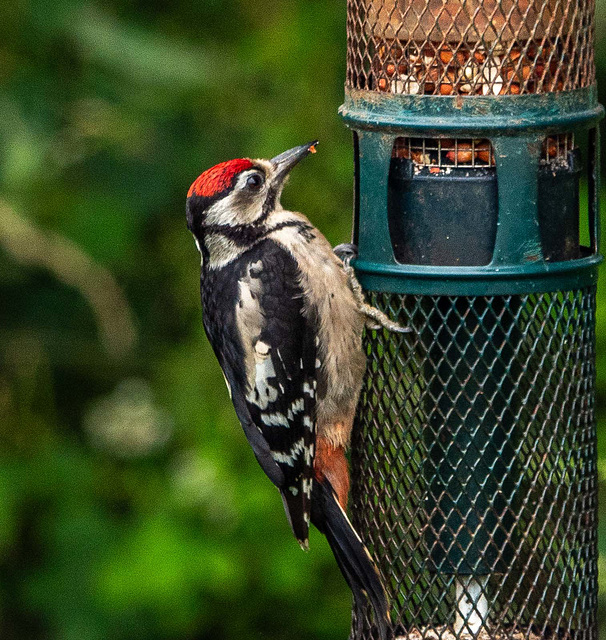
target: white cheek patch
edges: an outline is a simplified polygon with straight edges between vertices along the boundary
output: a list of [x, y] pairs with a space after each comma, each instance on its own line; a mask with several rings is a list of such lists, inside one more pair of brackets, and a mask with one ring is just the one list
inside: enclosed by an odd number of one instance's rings
[[230, 193], [216, 202], [207, 210], [205, 221], [206, 225], [226, 225], [251, 224], [262, 214], [263, 206], [266, 195], [265, 188], [253, 195], [244, 192], [244, 185], [247, 176], [244, 173], [238, 180]]
[[214, 203], [207, 211], [205, 223], [207, 225], [216, 225], [233, 223], [234, 214], [233, 209], [233, 194], [230, 194]]

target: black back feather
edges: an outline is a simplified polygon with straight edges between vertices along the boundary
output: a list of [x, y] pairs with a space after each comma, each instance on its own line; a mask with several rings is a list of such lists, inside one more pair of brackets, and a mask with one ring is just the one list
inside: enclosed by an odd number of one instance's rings
[[[248, 439], [263, 469], [281, 492], [289, 521], [296, 537], [302, 546], [307, 546], [310, 517], [315, 433], [316, 353], [315, 342], [316, 328], [303, 312], [303, 293], [300, 283], [300, 273], [295, 260], [286, 250], [270, 240], [262, 240], [225, 269], [207, 270], [203, 273], [201, 288], [206, 331], [230, 386], [233, 403]], [[241, 298], [239, 284], [242, 277], [254, 282], [262, 327], [255, 339], [268, 350], [265, 375], [258, 385], [247, 379], [243, 366], [246, 355], [255, 345], [244, 345], [238, 332], [236, 319]]]

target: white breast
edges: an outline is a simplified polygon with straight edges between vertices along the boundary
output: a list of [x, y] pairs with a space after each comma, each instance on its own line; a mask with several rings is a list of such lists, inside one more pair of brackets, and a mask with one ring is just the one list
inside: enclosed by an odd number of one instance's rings
[[[297, 227], [289, 226], [272, 233], [271, 238], [280, 244], [293, 255], [301, 271], [305, 302], [303, 311], [307, 316], [312, 310], [320, 320], [317, 330], [318, 357], [321, 373], [327, 377], [327, 395], [317, 405], [318, 430], [332, 439], [340, 441], [348, 438], [362, 382], [365, 366], [365, 357], [362, 351], [361, 340], [364, 322], [342, 264], [323, 235], [317, 229], [301, 234]], [[295, 220], [310, 224], [303, 215], [289, 212], [280, 212], [281, 218]], [[339, 434], [332, 437], [329, 432], [337, 422], [341, 424]]]

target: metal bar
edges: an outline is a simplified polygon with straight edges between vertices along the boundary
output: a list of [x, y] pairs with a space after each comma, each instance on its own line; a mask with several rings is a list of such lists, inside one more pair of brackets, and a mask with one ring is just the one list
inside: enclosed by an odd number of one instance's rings
[[535, 134], [521, 137], [497, 137], [493, 141], [497, 166], [499, 209], [496, 240], [492, 264], [494, 268], [506, 264], [522, 264], [532, 262], [540, 262], [544, 260], [539, 228], [538, 205], [538, 173], [543, 137]]
[[388, 223], [384, 213], [387, 209], [389, 167], [391, 160], [395, 137], [390, 135], [363, 131], [358, 133], [359, 161], [359, 194], [355, 195], [359, 202], [360, 213], [357, 234], [361, 259], [386, 264], [396, 264], [391, 245]]
[[600, 202], [600, 130], [598, 126], [589, 131], [589, 147], [588, 151], [589, 161], [589, 169], [588, 192], [590, 245], [593, 253], [600, 253], [601, 237]]

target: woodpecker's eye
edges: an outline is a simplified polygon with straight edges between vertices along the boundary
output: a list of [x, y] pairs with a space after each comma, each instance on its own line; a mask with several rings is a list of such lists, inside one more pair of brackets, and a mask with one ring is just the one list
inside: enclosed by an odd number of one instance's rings
[[248, 189], [255, 191], [259, 190], [263, 184], [264, 180], [263, 176], [258, 173], [254, 173], [247, 177], [246, 181], [246, 185]]

